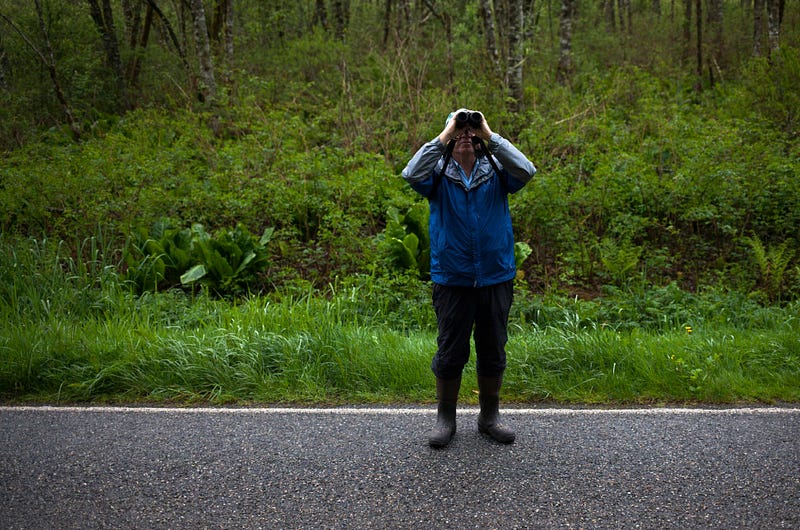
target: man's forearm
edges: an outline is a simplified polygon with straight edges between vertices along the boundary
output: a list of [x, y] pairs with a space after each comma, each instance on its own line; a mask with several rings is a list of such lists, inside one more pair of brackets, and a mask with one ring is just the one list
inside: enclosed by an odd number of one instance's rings
[[510, 173], [512, 177], [521, 182], [526, 183], [531, 180], [536, 171], [535, 167], [522, 152], [518, 149], [509, 141], [496, 133], [493, 133], [487, 146], [489, 150], [498, 160], [502, 165], [504, 169]]
[[430, 177], [438, 162], [444, 153], [446, 146], [437, 138], [421, 146], [402, 172], [403, 178], [411, 184], [417, 183]]

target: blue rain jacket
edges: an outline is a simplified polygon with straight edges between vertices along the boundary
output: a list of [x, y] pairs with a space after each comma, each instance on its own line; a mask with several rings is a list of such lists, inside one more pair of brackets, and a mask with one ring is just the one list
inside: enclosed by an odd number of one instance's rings
[[516, 147], [495, 132], [486, 146], [495, 158], [500, 174], [496, 173], [486, 158], [477, 159], [471, 176], [467, 176], [455, 160], [451, 159], [440, 182], [435, 186], [435, 182], [442, 168], [446, 146], [437, 138], [423, 145], [403, 170], [402, 175], [413, 189], [428, 199], [430, 208], [429, 230], [431, 245], [431, 280], [440, 285], [479, 287], [494, 285], [514, 278], [516, 274], [514, 254], [514, 239], [507, 194], [519, 191], [535, 174], [536, 168]]

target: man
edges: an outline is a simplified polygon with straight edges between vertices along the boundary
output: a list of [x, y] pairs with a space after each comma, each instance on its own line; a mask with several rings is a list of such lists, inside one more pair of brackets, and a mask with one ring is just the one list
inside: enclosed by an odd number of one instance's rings
[[501, 443], [513, 443], [515, 433], [499, 423], [499, 393], [506, 364], [507, 322], [513, 295], [513, 280], [516, 275], [513, 234], [507, 194], [519, 191], [535, 174], [537, 168], [508, 140], [492, 132], [481, 112], [461, 109], [448, 116], [445, 128], [438, 137], [422, 146], [401, 174], [413, 189], [428, 199], [430, 208], [431, 276], [433, 283], [433, 302], [438, 324], [438, 348], [431, 365], [436, 381], [438, 406], [436, 426], [429, 436], [429, 445], [438, 448], [447, 446], [456, 432], [456, 408], [462, 373], [470, 355], [470, 336], [474, 333], [480, 408], [478, 430]]

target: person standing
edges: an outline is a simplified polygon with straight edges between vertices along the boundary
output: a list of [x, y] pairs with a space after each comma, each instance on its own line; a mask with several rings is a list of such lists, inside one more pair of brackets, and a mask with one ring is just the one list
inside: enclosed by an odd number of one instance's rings
[[428, 199], [430, 210], [429, 230], [431, 251], [430, 268], [433, 285], [433, 301], [438, 327], [437, 349], [430, 366], [436, 378], [437, 422], [428, 439], [429, 445], [436, 448], [448, 446], [456, 431], [456, 411], [462, 373], [470, 354], [470, 337], [474, 336], [480, 408], [477, 430], [502, 443], [513, 443], [516, 433], [499, 422], [499, 394], [506, 365], [507, 322], [513, 297], [513, 282], [516, 275], [513, 231], [507, 195], [517, 192], [532, 179], [537, 169], [511, 142], [491, 130], [482, 113], [463, 108], [449, 114], [443, 131], [434, 139], [421, 147], [403, 170], [402, 176], [415, 191]]

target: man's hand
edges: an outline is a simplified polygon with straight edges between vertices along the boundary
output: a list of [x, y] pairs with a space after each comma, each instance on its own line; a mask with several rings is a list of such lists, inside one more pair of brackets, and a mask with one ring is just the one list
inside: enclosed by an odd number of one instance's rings
[[489, 126], [482, 112], [483, 119], [481, 123], [481, 127], [477, 130], [474, 131], [474, 134], [486, 142], [490, 140], [491, 136], [493, 133]]
[[458, 113], [464, 111], [468, 111], [464, 107], [451, 113], [444, 129], [439, 135], [439, 139], [443, 144], [447, 145], [449, 141], [454, 139], [460, 134], [456, 126], [456, 121], [455, 117]]
[[489, 141], [493, 132], [488, 125], [484, 115], [480, 113], [483, 118], [481, 122], [480, 127], [476, 129], [469, 126], [464, 129], [457, 129], [455, 116], [462, 112], [472, 113], [477, 112], [465, 108], [461, 108], [451, 113], [444, 129], [438, 137], [441, 142], [446, 145], [461, 134], [463, 130], [468, 129], [476, 136], [487, 142]]

